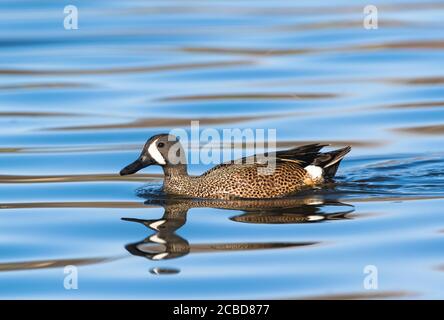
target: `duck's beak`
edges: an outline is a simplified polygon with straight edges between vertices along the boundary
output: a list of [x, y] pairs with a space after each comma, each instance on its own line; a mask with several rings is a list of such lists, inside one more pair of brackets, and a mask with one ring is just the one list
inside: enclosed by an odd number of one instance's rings
[[120, 171], [120, 175], [122, 176], [126, 175], [133, 174], [150, 165], [155, 164], [155, 161], [150, 157], [144, 157], [142, 161], [142, 156], [135, 161], [124, 168]]

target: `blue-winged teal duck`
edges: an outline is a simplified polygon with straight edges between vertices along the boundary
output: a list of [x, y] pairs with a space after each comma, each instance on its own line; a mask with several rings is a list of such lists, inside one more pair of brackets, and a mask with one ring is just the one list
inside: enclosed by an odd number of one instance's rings
[[[150, 165], [161, 165], [165, 175], [163, 188], [165, 193], [189, 197], [221, 199], [250, 198], [273, 198], [280, 197], [297, 192], [304, 188], [321, 184], [333, 178], [343, 157], [352, 149], [348, 147], [323, 153], [319, 151], [326, 145], [318, 144], [311, 144], [287, 150], [278, 151], [274, 154], [257, 155], [217, 165], [200, 176], [188, 176], [184, 150], [179, 141], [174, 136], [166, 134], [152, 136], [146, 143], [138, 159], [123, 169], [119, 174], [124, 175], [132, 174]], [[274, 163], [274, 167], [268, 167], [270, 160]], [[266, 173], [268, 169], [273, 171]]]

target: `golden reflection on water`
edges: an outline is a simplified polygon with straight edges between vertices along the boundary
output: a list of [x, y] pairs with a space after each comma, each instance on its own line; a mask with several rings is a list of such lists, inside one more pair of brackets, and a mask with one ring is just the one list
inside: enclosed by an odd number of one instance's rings
[[[108, 10], [107, 14], [147, 15], [168, 14], [179, 14], [183, 15], [190, 14], [194, 15], [199, 14], [205, 15], [212, 13], [216, 10], [219, 13], [235, 15], [255, 15], [259, 16], [263, 15], [267, 16], [310, 15], [325, 15], [355, 13], [362, 11], [362, 6], [353, 4], [329, 6], [306, 5], [298, 7], [285, 5], [279, 6], [266, 6], [232, 5], [228, 3], [222, 3], [217, 5], [216, 9], [212, 6], [206, 7], [207, 6], [192, 7], [177, 5], [153, 8], [151, 7], [139, 6], [122, 10]], [[405, 2], [397, 4], [386, 3], [384, 4], [378, 4], [378, 8], [386, 12], [405, 12], [421, 10], [440, 9], [444, 8], [444, 3], [437, 1], [419, 1], [415, 2]]]
[[46, 202], [31, 202], [9, 203], [0, 203], [0, 209], [24, 209], [47, 208], [120, 208], [124, 209], [139, 208], [148, 208], [144, 204], [139, 202], [121, 201], [87, 201], [69, 202], [65, 201], [61, 202]]
[[12, 117], [16, 118], [29, 117], [35, 118], [33, 117], [73, 117], [84, 116], [81, 114], [72, 113], [66, 112], [44, 112], [34, 111], [32, 112], [28, 111], [24, 112], [4, 111], [0, 111], [0, 117]]
[[231, 48], [209, 47], [184, 47], [179, 50], [186, 52], [195, 53], [216, 54], [239, 55], [267, 56], [270, 55], [286, 55], [305, 54], [316, 50], [304, 49], [270, 49], [248, 48]]
[[0, 85], [0, 90], [29, 90], [42, 89], [46, 90], [51, 89], [70, 89], [89, 88], [93, 88], [92, 84], [79, 83], [69, 82], [40, 82], [38, 83], [23, 83], [3, 85]]
[[411, 298], [418, 297], [419, 294], [413, 292], [405, 291], [385, 291], [379, 290], [376, 292], [356, 292], [335, 294], [314, 296], [304, 297], [298, 297], [293, 299], [312, 300], [358, 300], [377, 299], [375, 300], [382, 299], [392, 299]]
[[152, 66], [124, 67], [118, 68], [96, 69], [56, 69], [52, 70], [48, 69], [0, 69], [0, 75], [19, 75], [38, 76], [85, 75], [98, 75], [136, 73], [143, 73], [167, 71], [190, 70], [209, 68], [215, 68], [232, 67], [252, 64], [252, 61], [225, 61], [221, 62], [188, 63], [178, 64], [171, 64]]
[[27, 183], [25, 184], [34, 183], [53, 183], [76, 182], [88, 182], [111, 181], [137, 181], [158, 180], [163, 178], [163, 176], [159, 174], [140, 174], [129, 176], [122, 177], [118, 174], [84, 174], [80, 175], [58, 175], [36, 176], [24, 175], [20, 176], [14, 175], [0, 175], [0, 183]]
[[0, 263], [0, 272], [12, 271], [31, 270], [41, 269], [58, 268], [62, 268], [68, 265], [74, 265], [79, 266], [97, 264], [112, 261], [116, 258], [79, 258], [77, 259], [65, 259], [43, 260], [33, 261]]
[[[394, 79], [393, 82], [398, 83], [409, 85], [435, 85], [443, 84], [444, 82], [444, 77], [437, 76], [435, 77], [424, 77], [410, 78], [406, 78]], [[434, 102], [429, 102], [433, 105], [431, 106], [436, 106], [433, 104], [437, 104], [441, 106], [443, 105], [443, 102], [437, 101], [432, 101]]]
[[[342, 46], [323, 48], [286, 49], [275, 48], [257, 49], [242, 48], [232, 47], [228, 48], [224, 47], [184, 47], [179, 50], [192, 53], [209, 54], [243, 55], [260, 57], [269, 56], [302, 55], [304, 54], [332, 52], [355, 52], [364, 51], [387, 50], [442, 50], [444, 47], [444, 41], [433, 40], [429, 41], [422, 40], [420, 41], [399, 41], [385, 42], [366, 45], [358, 45]], [[419, 82], [407, 83], [410, 84], [432, 84], [441, 83], [440, 77], [433, 79], [425, 80], [425, 82]], [[360, 23], [356, 23], [356, 27], [361, 27], [362, 21]], [[396, 25], [395, 21], [392, 25]]]
[[326, 93], [240, 93], [236, 94], [210, 94], [179, 96], [173, 96], [160, 99], [158, 100], [163, 101], [198, 101], [205, 100], [203, 101], [222, 100], [272, 100], [276, 99], [283, 100], [293, 100], [316, 99], [330, 99], [335, 98], [340, 96], [338, 94]]
[[420, 101], [418, 102], [406, 103], [392, 104], [386, 105], [380, 108], [404, 109], [404, 108], [408, 109], [423, 108], [444, 107], [444, 101]]
[[[288, 116], [288, 114], [263, 114], [265, 115], [253, 116], [246, 116], [207, 118], [203, 117], [185, 118], [140, 118], [136, 120], [121, 123], [109, 124], [86, 125], [76, 126], [56, 127], [49, 129], [52, 130], [76, 131], [87, 130], [98, 130], [121, 129], [146, 128], [167, 127], [185, 127], [190, 125], [191, 121], [199, 121], [199, 125], [206, 125], [229, 124], [259, 120], [274, 118], [282, 118]], [[297, 115], [302, 113], [294, 113], [291, 115]]]
[[411, 134], [430, 135], [443, 135], [444, 133], [444, 124], [441, 124], [437, 125], [418, 126], [414, 127], [408, 127], [393, 129], [393, 130], [398, 132]]

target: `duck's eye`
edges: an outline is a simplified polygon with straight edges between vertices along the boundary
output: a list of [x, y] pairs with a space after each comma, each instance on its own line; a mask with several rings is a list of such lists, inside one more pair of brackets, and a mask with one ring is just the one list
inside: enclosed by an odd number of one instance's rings
[[164, 143], [161, 142], [157, 144], [157, 147], [160, 148], [164, 147]]

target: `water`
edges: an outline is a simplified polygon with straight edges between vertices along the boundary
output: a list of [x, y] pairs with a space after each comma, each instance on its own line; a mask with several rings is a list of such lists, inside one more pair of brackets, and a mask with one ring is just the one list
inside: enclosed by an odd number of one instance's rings
[[[0, 298], [335, 298], [443, 298], [444, 190], [444, 74], [443, 1], [374, 1], [379, 10], [379, 29], [367, 30], [362, 27], [364, 1], [341, 1], [321, 7], [312, 1], [220, 1], [96, 1], [74, 1], [79, 9], [79, 30], [63, 30], [63, 4], [55, 1], [2, 1], [0, 15]], [[326, 142], [337, 146], [352, 145], [352, 151], [342, 164], [336, 184], [279, 202], [216, 202], [155, 197], [161, 181], [160, 168], [152, 167], [137, 176], [119, 177], [117, 172], [135, 158], [147, 137], [178, 127], [188, 128], [190, 120], [200, 120], [201, 128], [276, 128], [279, 148], [310, 142]], [[78, 266], [78, 290], [64, 290], [64, 266]], [[377, 267], [378, 290], [364, 289], [365, 266]], [[196, 164], [189, 169], [197, 175], [210, 167]]]

